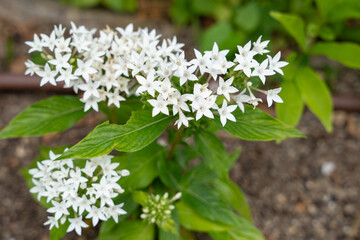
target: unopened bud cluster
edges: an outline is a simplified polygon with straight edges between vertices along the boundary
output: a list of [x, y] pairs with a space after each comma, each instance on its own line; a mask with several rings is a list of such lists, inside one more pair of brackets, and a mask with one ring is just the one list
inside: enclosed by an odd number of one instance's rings
[[[283, 102], [279, 96], [280, 88], [265, 91], [252, 86], [251, 78], [259, 78], [264, 85], [267, 77], [278, 73], [283, 74], [281, 68], [287, 65], [285, 61], [280, 61], [281, 53], [279, 52], [273, 57], [269, 55], [261, 56], [269, 52], [266, 48], [270, 41], [261, 41], [261, 36], [254, 42], [249, 42], [244, 46], [238, 46], [238, 52], [234, 61], [228, 61], [226, 56], [230, 50], [219, 50], [218, 45], [214, 43], [212, 50], [202, 53], [194, 48], [195, 58], [189, 61], [185, 60], [185, 53], [181, 48], [185, 45], [177, 42], [176, 36], [172, 39], [166, 39], [161, 42], [155, 30], [150, 31], [146, 28], [134, 31], [132, 23], [124, 29], [119, 27], [115, 31], [109, 28], [99, 31], [99, 36], [95, 35], [96, 29], [87, 30], [83, 25], [78, 27], [72, 22], [68, 37], [65, 33], [65, 28], [56, 25], [50, 36], [42, 34], [40, 39], [35, 33], [33, 41], [25, 42], [31, 47], [29, 52], [39, 52], [46, 61], [44, 66], [38, 65], [29, 60], [25, 63], [27, 67], [26, 74], [36, 74], [42, 78], [40, 85], [48, 83], [55, 85], [59, 82], [64, 82], [66, 88], [73, 88], [76, 94], [80, 88], [83, 92], [81, 101], [85, 103], [85, 111], [91, 108], [98, 111], [98, 103], [104, 101], [109, 105], [120, 107], [120, 103], [132, 94], [141, 95], [143, 101], [148, 103], [153, 108], [152, 115], [162, 114], [178, 116], [176, 123], [178, 127], [182, 125], [189, 126], [189, 121], [193, 120], [197, 121], [203, 117], [214, 118], [214, 114], [219, 114], [222, 125], [226, 124], [227, 120], [237, 121], [232, 113], [238, 107], [244, 113], [244, 103], [253, 105], [255, 108], [262, 100], [254, 95], [254, 91], [265, 94], [267, 98], [268, 105], [271, 106], [273, 102]], [[209, 81], [216, 81], [216, 85], [212, 88]], [[228, 105], [234, 102], [237, 104]]]
[[68, 221], [69, 225], [67, 232], [75, 230], [78, 235], [81, 235], [82, 228], [87, 228], [88, 224], [84, 220], [84, 218], [92, 220], [92, 225], [96, 226], [100, 220], [106, 221], [112, 217], [117, 223], [119, 215], [127, 214], [122, 208], [123, 204], [115, 204], [113, 199], [124, 191], [118, 183], [121, 177], [128, 176], [129, 172], [127, 169], [117, 170], [119, 163], [112, 163], [112, 156], [108, 155], [93, 158], [86, 160], [85, 165], [81, 168], [76, 166], [72, 159], [60, 160], [56, 160], [61, 154], [57, 155], [50, 151], [49, 155], [49, 159], [37, 162], [37, 168], [30, 169], [29, 173], [33, 176], [32, 180], [35, 186], [29, 191], [37, 195], [38, 200], [45, 196], [47, 203], [51, 203], [52, 206], [46, 210], [53, 216], [48, 216], [48, 221], [43, 224], [49, 226], [51, 230], [54, 226], [58, 228], [59, 224], [64, 224]]
[[171, 204], [177, 200], [181, 197], [181, 193], [179, 192], [170, 199], [168, 197], [168, 193], [165, 193], [163, 196], [150, 194], [148, 198], [146, 204], [142, 209], [143, 213], [139, 216], [143, 219], [147, 221], [151, 224], [154, 223], [158, 225], [161, 225], [171, 219], [171, 215], [172, 211], [175, 207]]

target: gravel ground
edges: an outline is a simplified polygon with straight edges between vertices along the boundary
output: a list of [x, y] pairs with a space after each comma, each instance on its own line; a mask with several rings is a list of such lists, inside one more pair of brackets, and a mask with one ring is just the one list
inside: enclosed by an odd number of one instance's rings
[[[337, 111], [334, 115], [334, 130], [331, 134], [326, 132], [317, 120], [310, 112], [306, 112], [299, 127], [308, 137], [307, 139], [288, 139], [279, 144], [272, 142], [247, 142], [230, 138], [225, 134], [220, 134], [230, 152], [240, 145], [244, 149], [231, 174], [232, 179], [239, 184], [247, 195], [252, 209], [255, 223], [269, 240], [325, 239], [330, 240], [360, 239], [360, 188], [360, 147], [360, 114]], [[19, 170], [24, 167], [28, 166], [38, 153], [38, 146], [55, 146], [69, 143], [74, 144], [85, 136], [98, 122], [103, 117], [95, 114], [90, 114], [73, 128], [60, 134], [52, 134], [39, 138], [31, 138], [4, 140], [0, 140], [0, 195], [3, 199], [0, 203], [0, 239], [8, 240], [13, 239], [19, 240], [48, 239], [48, 229], [42, 225], [46, 218], [46, 212], [31, 197]], [[22, 94], [0, 93], [0, 129], [4, 126], [10, 119], [27, 106], [41, 99], [49, 97], [47, 94], [21, 93]], [[335, 165], [334, 171], [327, 175], [322, 173], [321, 168], [326, 163], [331, 163]], [[90, 232], [81, 239], [93, 239], [94, 232]], [[76, 235], [69, 235], [67, 239], [77, 239]]]

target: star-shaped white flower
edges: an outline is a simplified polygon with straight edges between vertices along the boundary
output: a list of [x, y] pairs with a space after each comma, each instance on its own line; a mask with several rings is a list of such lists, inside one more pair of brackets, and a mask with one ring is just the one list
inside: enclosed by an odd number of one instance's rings
[[167, 115], [169, 115], [169, 111], [167, 107], [167, 103], [168, 104], [164, 99], [161, 94], [157, 97], [156, 101], [155, 99], [151, 99], [147, 101], [153, 106], [152, 116], [154, 117], [161, 112]]
[[283, 61], [279, 61], [281, 56], [281, 52], [280, 51], [272, 58], [271, 56], [267, 55], [267, 56], [269, 60], [269, 69], [279, 73], [283, 75], [284, 75], [283, 70], [282, 72], [281, 68], [286, 66], [287, 64], [288, 66], [288, 62]]
[[265, 59], [260, 65], [256, 65], [254, 70], [251, 75], [252, 76], [258, 76], [263, 83], [264, 85], [266, 80], [266, 76], [274, 75], [275, 73], [274, 71], [267, 68], [268, 64], [268, 59]]
[[87, 228], [88, 226], [88, 224], [87, 224], [83, 221], [81, 216], [76, 218], [68, 218], [68, 219], [70, 223], [69, 228], [68, 226], [67, 232], [70, 232], [74, 230], [75, 228], [75, 232], [80, 236], [82, 231], [82, 228]]
[[222, 95], [229, 101], [230, 101], [230, 93], [234, 93], [238, 91], [238, 89], [232, 86], [231, 86], [233, 82], [234, 78], [232, 77], [230, 78], [226, 81], [224, 81], [222, 77], [219, 77], [219, 87], [217, 89], [217, 94]]
[[136, 93], [142, 93], [146, 91], [152, 96], [154, 97], [155, 93], [155, 89], [161, 84], [160, 82], [155, 80], [155, 72], [156, 71], [152, 70], [148, 73], [146, 80], [143, 76], [137, 75], [136, 76], [137, 81], [142, 85], [136, 90]]
[[224, 98], [222, 106], [218, 111], [220, 115], [220, 120], [223, 126], [225, 126], [227, 119], [231, 121], [236, 122], [236, 121], [235, 117], [230, 113], [236, 110], [235, 109], [238, 107], [235, 105], [233, 105], [227, 106], [227, 102]]
[[74, 74], [78, 76], [82, 76], [86, 82], [88, 82], [90, 78], [90, 74], [93, 74], [97, 72], [98, 71], [94, 68], [92, 66], [93, 61], [91, 59], [85, 62], [84, 63], [81, 59], [77, 59], [77, 62], [78, 68], [76, 69]]
[[55, 52], [55, 58], [48, 61], [51, 64], [56, 66], [56, 70], [59, 71], [64, 68], [66, 69], [70, 67], [71, 66], [68, 62], [71, 56], [71, 54], [68, 54], [62, 55], [59, 50], [56, 49]]
[[269, 40], [268, 40], [261, 42], [261, 40], [262, 36], [260, 36], [257, 40], [257, 41], [253, 43], [253, 48], [252, 50], [256, 52], [256, 53], [261, 55], [265, 53], [267, 53], [270, 51], [265, 49], [267, 46], [269, 42]]
[[268, 107], [270, 107], [271, 106], [273, 101], [275, 102], [282, 103], [283, 103], [283, 101], [279, 95], [278, 97], [279, 92], [280, 94], [281, 88], [275, 88], [277, 89], [272, 89], [267, 91], [267, 99]]
[[37, 35], [38, 34], [34, 34], [34, 37], [33, 41], [27, 41], [24, 43], [31, 47], [28, 52], [29, 53], [36, 51], [42, 52], [43, 44], [43, 43]]
[[46, 63], [44, 69], [44, 71], [37, 71], [36, 74], [41, 77], [42, 77], [40, 84], [40, 86], [42, 86], [49, 82], [52, 85], [56, 86], [55, 76], [57, 75], [57, 71], [52, 71], [48, 63]]

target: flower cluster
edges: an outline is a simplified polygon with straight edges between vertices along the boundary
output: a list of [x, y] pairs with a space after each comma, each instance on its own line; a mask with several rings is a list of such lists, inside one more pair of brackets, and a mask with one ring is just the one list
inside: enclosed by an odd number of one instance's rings
[[[42, 34], [40, 39], [35, 33], [33, 41], [25, 42], [31, 47], [29, 52], [39, 51], [46, 62], [45, 66], [38, 65], [29, 60], [26, 63], [27, 69], [26, 74], [38, 74], [42, 79], [40, 85], [48, 83], [55, 85], [63, 80], [65, 87], [72, 87], [77, 94], [79, 89], [84, 92], [81, 99], [85, 104], [85, 111], [92, 108], [98, 112], [98, 103], [102, 101], [120, 108], [120, 103], [132, 94], [141, 95], [143, 100], [152, 106], [154, 116], [160, 113], [178, 115], [176, 123], [178, 127], [182, 125], [189, 126], [189, 120], [198, 120], [204, 116], [208, 118], [214, 118], [214, 113], [219, 114], [222, 125], [225, 125], [227, 120], [236, 121], [232, 113], [238, 106], [244, 113], [244, 103], [253, 105], [255, 108], [262, 100], [254, 95], [253, 90], [266, 95], [269, 107], [274, 102], [283, 102], [278, 95], [280, 88], [265, 91], [252, 86], [251, 78], [258, 77], [264, 85], [267, 77], [278, 73], [283, 74], [281, 68], [287, 65], [285, 61], [280, 61], [281, 53], [277, 53], [274, 57], [268, 55], [260, 62], [261, 56], [269, 52], [266, 48], [270, 41], [261, 41], [261, 36], [254, 42], [249, 42], [244, 46], [238, 46], [238, 52], [234, 61], [228, 61], [226, 56], [230, 50], [220, 50], [215, 42], [212, 50], [202, 53], [195, 49], [195, 58], [187, 62], [182, 48], [184, 44], [178, 43], [176, 38], [159, 41], [160, 35], [156, 34], [155, 30], [150, 31], [146, 28], [134, 31], [133, 24], [128, 25], [125, 29], [121, 28], [100, 30], [99, 36], [95, 36], [96, 29], [87, 30], [83, 25], [78, 27], [72, 22], [68, 38], [65, 37], [65, 28], [56, 25], [50, 36]], [[216, 83], [213, 87], [209, 84], [211, 80]], [[230, 105], [233, 101], [237, 104]]]
[[72, 159], [60, 160], [56, 160], [61, 154], [57, 155], [50, 151], [49, 154], [49, 159], [37, 162], [37, 168], [30, 169], [29, 173], [33, 176], [32, 180], [35, 186], [29, 192], [37, 194], [38, 200], [45, 196], [47, 203], [51, 203], [52, 207], [48, 208], [47, 212], [54, 215], [48, 217], [48, 221], [43, 225], [50, 225], [51, 230], [54, 226], [58, 228], [59, 224], [64, 224], [68, 221], [69, 225], [67, 232], [75, 230], [78, 235], [81, 235], [82, 228], [87, 228], [88, 226], [84, 219], [92, 219], [92, 225], [96, 226], [100, 220], [106, 221], [112, 217], [117, 223], [119, 215], [127, 214], [122, 208], [123, 204], [115, 204], [113, 199], [125, 191], [117, 183], [121, 177], [130, 175], [127, 169], [117, 170], [119, 163], [112, 163], [112, 156], [108, 155], [92, 158], [86, 161], [84, 167], [80, 168], [75, 165]]
[[161, 225], [165, 224], [170, 221], [172, 221], [171, 217], [171, 213], [174, 208], [176, 208], [171, 204], [176, 200], [180, 199], [181, 195], [181, 192], [180, 192], [176, 194], [170, 199], [168, 198], [168, 194], [167, 192], [162, 196], [158, 195], [152, 195], [154, 194], [149, 195], [146, 204], [142, 209], [143, 213], [139, 216], [143, 219], [146, 220], [150, 224], [155, 223], [160, 226]]

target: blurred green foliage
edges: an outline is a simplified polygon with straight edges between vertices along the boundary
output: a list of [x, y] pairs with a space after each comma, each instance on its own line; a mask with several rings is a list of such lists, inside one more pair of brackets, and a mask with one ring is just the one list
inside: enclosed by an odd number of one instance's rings
[[138, 7], [137, 0], [59, 0], [61, 1], [72, 5], [79, 8], [87, 8], [91, 7], [102, 6], [110, 9], [116, 12], [134, 12], [136, 11]]
[[[314, 55], [323, 55], [344, 65], [351, 68], [360, 69], [360, 0], [224, 0], [174, 0], [170, 12], [170, 16], [177, 25], [191, 25], [199, 32], [198, 39], [201, 50], [209, 50], [215, 40], [221, 49], [230, 49], [230, 59], [234, 56], [236, 46], [244, 44], [250, 40], [256, 40], [261, 34], [263, 40], [271, 39], [272, 49], [277, 50], [281, 49], [286, 55], [290, 55], [287, 60], [289, 64], [285, 69], [285, 75], [280, 82], [282, 89], [280, 95], [283, 99], [284, 103], [276, 105], [276, 111], [279, 118], [290, 125], [296, 126], [300, 120], [305, 105], [315, 114], [328, 131], [332, 131], [332, 103], [330, 91], [327, 85], [309, 65], [309, 56]], [[324, 74], [335, 76], [334, 71], [325, 68]]]

